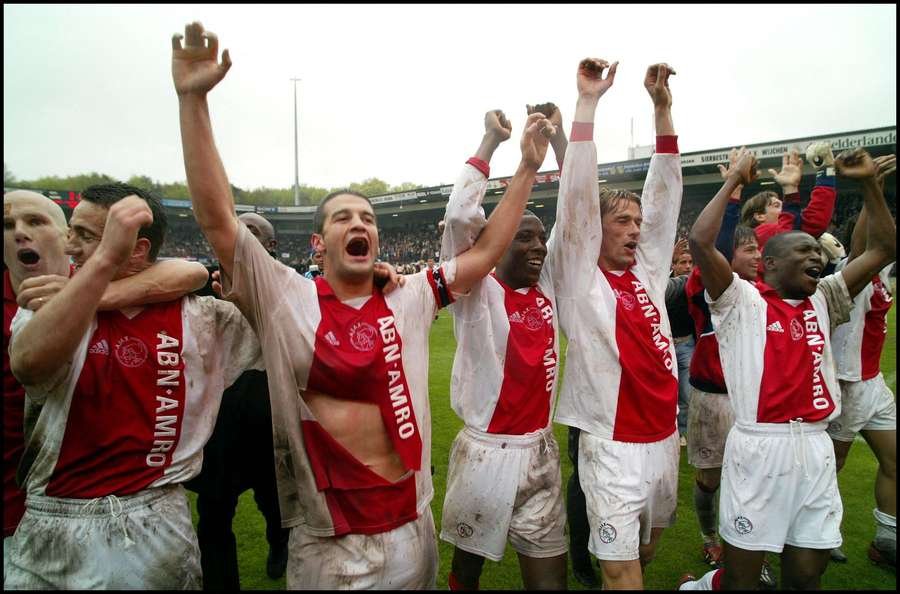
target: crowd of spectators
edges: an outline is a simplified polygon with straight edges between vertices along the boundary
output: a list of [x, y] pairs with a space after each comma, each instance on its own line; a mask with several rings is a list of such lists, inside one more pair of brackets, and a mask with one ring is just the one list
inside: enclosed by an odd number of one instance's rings
[[[429, 260], [438, 261], [440, 248], [440, 231], [435, 223], [382, 228], [379, 233], [380, 247], [380, 259], [393, 264], [404, 273], [417, 272], [425, 266]], [[213, 264], [215, 255], [193, 220], [187, 223], [171, 227], [160, 256], [195, 259], [207, 265]], [[310, 236], [306, 234], [292, 235], [278, 234], [278, 259], [302, 273], [307, 271], [312, 262], [311, 257]], [[841, 241], [846, 241], [849, 229], [861, 207], [862, 199], [860, 194], [851, 192], [841, 192], [836, 203], [833, 220], [829, 231]], [[691, 226], [706, 203], [703, 198], [685, 198], [678, 221], [678, 237], [687, 237]], [[552, 213], [539, 215], [547, 230], [548, 236], [555, 219]], [[895, 200], [893, 194], [886, 197], [891, 210], [895, 210]]]

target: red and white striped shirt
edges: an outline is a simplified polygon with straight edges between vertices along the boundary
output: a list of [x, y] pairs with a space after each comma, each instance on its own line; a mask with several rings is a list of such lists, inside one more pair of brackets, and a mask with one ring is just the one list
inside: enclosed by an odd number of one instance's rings
[[[880, 361], [887, 330], [887, 313], [893, 303], [889, 274], [893, 263], [883, 268], [861, 292], [856, 296], [850, 316], [850, 321], [836, 328], [832, 340], [834, 345], [838, 379], [846, 381], [863, 381], [877, 376], [880, 372]], [[847, 263], [846, 259], [838, 264], [838, 270], [842, 269]]]
[[[246, 321], [234, 305], [211, 297], [189, 297], [144, 307], [130, 318], [121, 311], [98, 312], [76, 350], [72, 362], [39, 385], [26, 386], [26, 444], [23, 456], [24, 488], [30, 494], [86, 499], [111, 495], [128, 495], [150, 487], [183, 482], [201, 471], [203, 447], [214, 429], [222, 392], [247, 368], [262, 369], [260, 346]], [[35, 313], [21, 308], [12, 322], [13, 340]]]
[[675, 351], [664, 300], [671, 262], [682, 192], [681, 164], [674, 137], [658, 137], [657, 152], [652, 156], [641, 199], [643, 219], [634, 267], [619, 273], [603, 271], [598, 266], [602, 237], [595, 143], [575, 135], [579, 123], [573, 124], [573, 141], [568, 146], [561, 174], [556, 223], [551, 234], [549, 256], [555, 264], [554, 281], [560, 325], [568, 338], [565, 375], [555, 420], [607, 439], [631, 442], [656, 442], [675, 432], [678, 390]]
[[[455, 260], [439, 268], [407, 276], [405, 285], [384, 296], [377, 289], [371, 297], [346, 303], [337, 300], [323, 276], [312, 281], [273, 259], [244, 226], [240, 226], [235, 248], [233, 278], [223, 277], [224, 296], [237, 302], [260, 339], [269, 383], [279, 500], [283, 527], [298, 527], [312, 535], [325, 537], [354, 533], [372, 534], [387, 531], [414, 519], [425, 510], [434, 495], [430, 471], [431, 442], [430, 404], [428, 397], [428, 336], [436, 310], [452, 301], [447, 286], [454, 280]], [[302, 397], [308, 388], [335, 397], [379, 404], [385, 428], [409, 474], [392, 483], [368, 469], [324, 429]]]
[[851, 301], [841, 272], [821, 279], [814, 295], [802, 300], [788, 300], [780, 298], [775, 291], [763, 283], [752, 284], [733, 274], [732, 282], [716, 301], [709, 301], [726, 382], [737, 424], [782, 423], [798, 419], [809, 423], [828, 420], [840, 414], [840, 393], [833, 364], [830, 336], [832, 329], [848, 319]]
[[[546, 258], [537, 285], [513, 290], [492, 274], [475, 284], [467, 295], [458, 297], [450, 308], [454, 318], [454, 328], [457, 344], [451, 379], [451, 406], [466, 425], [482, 432], [511, 435], [522, 435], [544, 429], [550, 424], [556, 385], [558, 352], [552, 281], [552, 263]], [[442, 241], [441, 261], [447, 261], [471, 247], [486, 222], [481, 205], [487, 186], [487, 174], [467, 163], [453, 188], [448, 204]]]

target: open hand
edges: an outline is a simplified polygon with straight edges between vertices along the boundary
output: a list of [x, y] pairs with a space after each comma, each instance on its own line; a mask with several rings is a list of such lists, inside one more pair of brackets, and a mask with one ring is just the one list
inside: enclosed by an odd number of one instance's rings
[[792, 150], [788, 153], [785, 153], [782, 158], [782, 167], [780, 171], [771, 168], [767, 171], [783, 189], [785, 194], [797, 192], [802, 177], [803, 165], [803, 160], [797, 150]]
[[[615, 62], [610, 66], [606, 60], [595, 58], [586, 58], [580, 62], [577, 75], [577, 87], [580, 96], [593, 99], [599, 99], [613, 84], [617, 68], [618, 62]], [[602, 77], [603, 72], [607, 67], [609, 69], [605, 78]]]
[[[191, 94], [204, 95], [223, 79], [232, 64], [228, 50], [222, 52], [222, 63], [218, 64], [218, 40], [216, 34], [204, 30], [201, 23], [194, 22], [185, 26], [185, 35], [175, 34], [172, 38], [172, 74], [176, 91], [179, 96]], [[181, 43], [183, 38], [185, 42], [183, 49]]]

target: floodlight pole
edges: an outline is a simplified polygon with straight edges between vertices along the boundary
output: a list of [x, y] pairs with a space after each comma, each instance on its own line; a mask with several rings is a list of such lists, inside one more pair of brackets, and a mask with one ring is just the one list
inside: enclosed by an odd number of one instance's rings
[[297, 103], [297, 83], [303, 79], [297, 78], [292, 78], [290, 79], [294, 84], [294, 137], [295, 159], [295, 170], [294, 193], [294, 205], [298, 207], [300, 203], [299, 196], [299, 166], [298, 143], [298, 126]]

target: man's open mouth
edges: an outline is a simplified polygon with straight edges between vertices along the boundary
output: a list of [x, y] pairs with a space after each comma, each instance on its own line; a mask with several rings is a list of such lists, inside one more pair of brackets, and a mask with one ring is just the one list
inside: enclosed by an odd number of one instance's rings
[[820, 278], [822, 272], [822, 268], [818, 266], [812, 266], [805, 269], [804, 272], [806, 275], [816, 280]]
[[17, 257], [20, 262], [26, 265], [31, 266], [37, 264], [40, 260], [40, 256], [37, 252], [33, 250], [28, 248], [24, 248], [17, 252]]
[[357, 237], [350, 240], [345, 248], [347, 253], [351, 256], [358, 257], [364, 257], [369, 255], [369, 243], [367, 238], [363, 237]]

